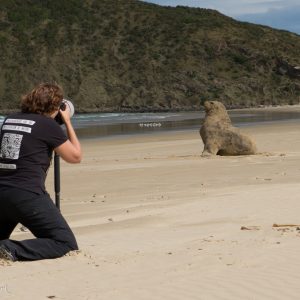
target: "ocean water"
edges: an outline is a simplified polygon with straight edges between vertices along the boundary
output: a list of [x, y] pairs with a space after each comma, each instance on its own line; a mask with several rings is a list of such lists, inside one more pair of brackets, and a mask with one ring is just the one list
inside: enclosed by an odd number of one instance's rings
[[[78, 136], [82, 138], [89, 138], [110, 137], [118, 135], [148, 134], [171, 130], [198, 130], [201, 126], [205, 116], [204, 111], [198, 111], [196, 112], [155, 113], [129, 113], [83, 114], [75, 115], [72, 120]], [[267, 122], [281, 122], [295, 120], [300, 120], [300, 112], [291, 112], [260, 110], [240, 110], [234, 111], [229, 111], [230, 117], [234, 126], [240, 127], [247, 126], [253, 126]]]
[[[80, 138], [103, 138], [112, 137], [118, 135], [148, 134], [170, 130], [182, 130], [199, 129], [203, 121], [205, 114], [204, 112], [197, 111], [195, 112], [179, 112], [157, 113], [103, 113], [81, 114], [75, 114], [71, 120], [77, 133]], [[294, 120], [300, 120], [300, 112], [294, 111], [294, 112], [267, 110], [254, 110], [236, 110], [228, 111], [233, 124], [238, 127], [251, 126], [267, 122], [278, 122]], [[5, 116], [0, 116], [0, 125], [3, 121]]]

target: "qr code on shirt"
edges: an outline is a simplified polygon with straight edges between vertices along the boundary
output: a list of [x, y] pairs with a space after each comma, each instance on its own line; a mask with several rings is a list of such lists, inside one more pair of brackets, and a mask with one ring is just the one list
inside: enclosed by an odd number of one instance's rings
[[3, 136], [2, 140], [1, 147], [0, 157], [8, 159], [18, 159], [19, 157], [20, 149], [23, 136], [23, 135], [16, 134], [10, 133], [5, 133]]

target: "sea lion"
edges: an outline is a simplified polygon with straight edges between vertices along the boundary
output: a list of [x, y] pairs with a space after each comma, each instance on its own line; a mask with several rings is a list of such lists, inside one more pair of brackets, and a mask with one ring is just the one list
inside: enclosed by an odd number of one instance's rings
[[206, 115], [203, 124], [200, 129], [200, 135], [204, 144], [203, 156], [214, 155], [251, 155], [256, 153], [257, 151], [256, 145], [252, 139], [244, 134], [237, 128], [233, 127], [229, 116], [224, 105], [220, 102], [216, 101], [206, 101], [204, 104]]

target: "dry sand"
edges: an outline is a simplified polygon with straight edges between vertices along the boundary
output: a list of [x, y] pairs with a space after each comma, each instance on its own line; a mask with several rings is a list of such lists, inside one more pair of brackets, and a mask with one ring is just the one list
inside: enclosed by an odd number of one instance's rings
[[[72, 253], [60, 259], [31, 262], [17, 262], [10, 265], [0, 265], [0, 299], [88, 299], [115, 300], [226, 299], [230, 300], [253, 299], [300, 299], [300, 232], [297, 227], [273, 227], [274, 224], [300, 225], [300, 123], [292, 122], [251, 127], [242, 129], [256, 140], [260, 154], [253, 156], [204, 158], [200, 156], [203, 146], [197, 131], [172, 132], [118, 139], [83, 141], [84, 159], [80, 165], [68, 165], [62, 162], [62, 211], [74, 231], [81, 249], [78, 253]], [[32, 237], [29, 233], [16, 230], [12, 238], [21, 239]], [[48, 191], [53, 194], [53, 173], [49, 173]]]

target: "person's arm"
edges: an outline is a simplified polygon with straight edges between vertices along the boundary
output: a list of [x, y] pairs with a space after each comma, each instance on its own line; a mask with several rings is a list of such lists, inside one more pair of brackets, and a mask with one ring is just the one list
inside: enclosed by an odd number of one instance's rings
[[60, 110], [61, 115], [67, 130], [67, 134], [69, 139], [66, 142], [54, 149], [56, 153], [62, 157], [66, 162], [71, 163], [80, 163], [82, 158], [82, 154], [81, 147], [80, 143], [77, 137], [71, 122], [70, 117], [68, 110], [64, 111]]

